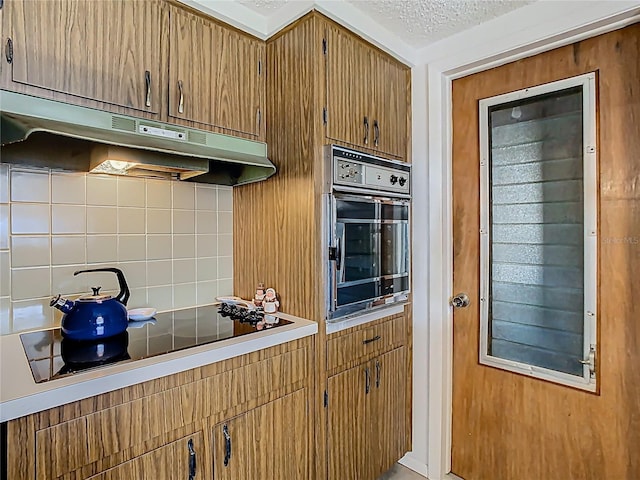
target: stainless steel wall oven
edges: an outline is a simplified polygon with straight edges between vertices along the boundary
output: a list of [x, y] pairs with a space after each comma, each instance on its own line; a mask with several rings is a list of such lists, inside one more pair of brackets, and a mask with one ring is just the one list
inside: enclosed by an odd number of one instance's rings
[[368, 311], [372, 309], [393, 303], [407, 300], [410, 289], [410, 200], [411, 164], [381, 158], [330, 144], [325, 149], [325, 207], [324, 222], [326, 230], [324, 249], [327, 268], [327, 319], [331, 320]]

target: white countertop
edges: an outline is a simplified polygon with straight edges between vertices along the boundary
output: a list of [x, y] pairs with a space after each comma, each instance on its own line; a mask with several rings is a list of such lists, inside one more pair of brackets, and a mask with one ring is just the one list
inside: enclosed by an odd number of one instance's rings
[[139, 360], [118, 363], [42, 383], [35, 383], [20, 338], [20, 334], [0, 336], [0, 421], [6, 421], [54, 407], [100, 394], [242, 355], [318, 333], [317, 323], [279, 312], [278, 316], [293, 323], [269, 330], [265, 330], [242, 336]]
[[328, 335], [359, 325], [392, 315], [403, 313], [405, 305], [409, 302], [403, 302], [380, 308], [367, 313], [341, 318], [331, 321], [326, 321], [326, 334]]

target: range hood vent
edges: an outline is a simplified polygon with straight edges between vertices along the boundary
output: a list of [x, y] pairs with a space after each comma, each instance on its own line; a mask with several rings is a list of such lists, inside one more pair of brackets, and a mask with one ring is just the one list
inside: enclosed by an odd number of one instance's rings
[[0, 137], [3, 161], [75, 170], [126, 175], [198, 181], [228, 185], [238, 185], [264, 180], [276, 172], [275, 166], [267, 159], [267, 144], [245, 139], [127, 116], [6, 91], [0, 89], [0, 106], [1, 112]]

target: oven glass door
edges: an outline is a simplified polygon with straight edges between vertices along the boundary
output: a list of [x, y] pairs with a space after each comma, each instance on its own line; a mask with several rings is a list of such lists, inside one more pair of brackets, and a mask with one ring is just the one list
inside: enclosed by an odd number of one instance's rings
[[372, 302], [384, 296], [409, 289], [408, 214], [408, 202], [391, 202], [370, 197], [342, 196], [335, 195], [334, 200], [334, 240], [336, 248], [336, 257], [334, 275], [333, 309], [339, 309], [346, 306]]

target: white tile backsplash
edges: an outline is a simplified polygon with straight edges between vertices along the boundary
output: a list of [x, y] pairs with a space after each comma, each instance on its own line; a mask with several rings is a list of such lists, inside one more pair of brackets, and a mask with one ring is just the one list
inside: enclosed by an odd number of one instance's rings
[[193, 258], [186, 259], [177, 259], [173, 261], [173, 284], [184, 283], [192, 283], [196, 281], [196, 260]]
[[17, 170], [13, 170], [10, 176], [11, 202], [49, 203], [49, 175], [45, 172], [33, 172]]
[[233, 294], [232, 188], [211, 185], [51, 171], [45, 168], [24, 169], [0, 163], [0, 335], [55, 325], [61, 318], [49, 305], [50, 297], [56, 294], [74, 296], [89, 293], [91, 286], [101, 286], [103, 292], [115, 293], [118, 289], [116, 276], [111, 273], [84, 273], [74, 277], [73, 272], [90, 268], [115, 267], [123, 269], [131, 292], [129, 308], [149, 306], [162, 310], [186, 307], [213, 302], [216, 296]]
[[218, 187], [217, 197], [218, 205], [218, 211], [224, 211], [231, 212], [233, 209], [233, 195], [231, 187]]
[[122, 208], [118, 208], [117, 212], [118, 228], [118, 233], [123, 234], [144, 234], [146, 227], [146, 217], [144, 208], [134, 208], [124, 207]]
[[122, 262], [125, 261], [133, 261], [146, 259], [146, 235], [118, 235], [118, 261]]
[[87, 225], [86, 230], [88, 234], [100, 234], [117, 233], [117, 209], [114, 207], [99, 207], [89, 206], [87, 209]]
[[217, 212], [213, 211], [196, 211], [196, 233], [201, 234], [213, 234], [217, 233]]
[[87, 216], [87, 208], [83, 205], [51, 205], [52, 227], [52, 234], [82, 234], [86, 233], [87, 227], [86, 214]]
[[10, 297], [10, 251], [0, 251], [0, 297]]
[[171, 210], [165, 209], [148, 208], [146, 212], [146, 232], [150, 234], [171, 234]]
[[115, 263], [118, 258], [118, 239], [116, 235], [87, 235], [87, 264], [106, 263]]
[[84, 205], [86, 202], [86, 176], [82, 174], [55, 173], [51, 175], [51, 200], [53, 204], [67, 204]]
[[233, 216], [232, 212], [227, 212], [219, 211], [218, 214], [218, 228], [217, 233], [221, 234], [225, 234], [225, 233], [229, 234], [233, 233]]
[[9, 227], [10, 209], [9, 205], [0, 205], [0, 249], [9, 249]]
[[195, 230], [195, 214], [194, 210], [177, 210], [173, 209], [173, 228], [172, 232], [175, 234], [193, 234]]
[[172, 182], [173, 205], [173, 209], [181, 209], [194, 210], [195, 206], [195, 183], [181, 182]]
[[171, 208], [172, 199], [171, 198], [171, 183], [166, 181], [157, 181], [148, 181], [146, 187], [147, 202], [145, 206], [155, 208]]
[[217, 191], [215, 187], [211, 186], [204, 185], [198, 184], [196, 187], [196, 210], [206, 210], [217, 211]]
[[13, 203], [11, 206], [11, 234], [46, 234], [50, 233], [50, 206], [47, 204], [33, 204]]
[[9, 164], [0, 164], [0, 203], [9, 203]]
[[106, 206], [115, 206], [117, 203], [117, 177], [106, 175], [91, 175], [86, 177], [87, 187], [87, 205]]
[[85, 235], [71, 236], [53, 235], [51, 243], [51, 264], [55, 266], [68, 265], [84, 265], [86, 262], [86, 239]]
[[19, 269], [21, 268], [13, 268], [11, 272], [11, 298], [14, 300], [25, 300], [33, 298], [38, 298], [50, 296], [50, 266], [45, 267], [31, 268]]
[[51, 264], [51, 257], [50, 236], [13, 236], [11, 240], [11, 265], [14, 267], [25, 267], [48, 266]]
[[132, 179], [124, 177], [117, 177], [117, 205], [123, 207], [145, 207], [146, 193], [146, 187], [144, 182], [142, 182], [138, 179]]

